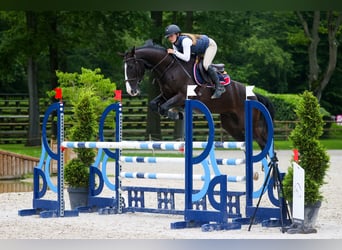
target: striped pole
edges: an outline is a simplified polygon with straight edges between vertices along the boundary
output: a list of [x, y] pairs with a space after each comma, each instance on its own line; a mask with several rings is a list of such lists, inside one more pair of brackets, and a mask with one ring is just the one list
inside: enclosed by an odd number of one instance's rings
[[[216, 149], [220, 148], [229, 149], [239, 149], [244, 150], [245, 148], [245, 142], [241, 141], [242, 142], [237, 141], [227, 142], [223, 142], [217, 141], [213, 143], [214, 148]], [[193, 148], [206, 148], [208, 144], [208, 142], [204, 141], [206, 142], [195, 141], [197, 142], [193, 142]]]
[[[153, 157], [133, 156], [121, 156], [119, 161], [126, 163], [148, 163], [152, 164], [165, 163], [178, 163], [182, 164], [186, 163], [184, 158], [170, 157]], [[220, 159], [216, 159], [216, 164], [218, 165], [222, 165], [233, 166], [240, 165], [245, 163], [245, 159], [235, 158], [224, 158]]]
[[[178, 180], [184, 180], [186, 175], [182, 174], [162, 173], [156, 173], [136, 172], [120, 172], [120, 177], [124, 178], [143, 179], [157, 179]], [[246, 176], [227, 176], [227, 182], [242, 182], [246, 180]], [[193, 180], [199, 180], [204, 181], [206, 177], [203, 175], [193, 175]], [[211, 175], [210, 179], [212, 179], [216, 176], [215, 175]]]
[[[130, 141], [108, 142], [104, 142], [98, 141], [100, 142], [90, 141], [81, 142], [73, 141], [65, 141], [60, 145], [65, 148], [95, 148], [128, 149], [136, 149], [149, 150], [151, 149], [156, 150], [179, 151], [183, 151], [184, 149], [185, 142], [173, 141]], [[214, 148], [235, 149], [240, 149], [244, 150], [245, 146], [245, 142], [214, 142]], [[193, 142], [193, 149], [202, 149], [207, 147], [208, 143], [204, 142], [196, 141], [198, 142]]]
[[124, 149], [136, 149], [147, 150], [152, 149], [156, 150], [179, 151], [183, 149], [184, 147], [184, 143], [182, 142], [154, 142], [132, 141], [109, 142], [94, 142], [90, 141], [86, 142], [81, 142], [66, 141], [62, 142], [61, 146], [65, 148], [91, 148]]

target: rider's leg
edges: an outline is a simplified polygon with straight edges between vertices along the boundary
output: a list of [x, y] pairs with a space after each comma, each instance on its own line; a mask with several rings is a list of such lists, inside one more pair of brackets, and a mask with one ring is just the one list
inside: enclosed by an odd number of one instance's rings
[[210, 77], [215, 84], [215, 91], [211, 98], [214, 99], [218, 98], [222, 95], [221, 94], [225, 92], [225, 90], [224, 86], [221, 85], [218, 77], [214, 69], [211, 65], [212, 62], [216, 54], [217, 50], [217, 46], [215, 41], [214, 40], [209, 38], [209, 45], [204, 55], [203, 61], [203, 65], [204, 67], [207, 71]]
[[215, 84], [215, 91], [213, 95], [212, 94], [211, 99], [215, 99], [220, 97], [225, 91], [225, 87], [221, 85], [221, 84], [218, 77], [216, 72], [213, 67], [214, 66], [209, 66], [208, 69], [208, 73], [211, 78]]

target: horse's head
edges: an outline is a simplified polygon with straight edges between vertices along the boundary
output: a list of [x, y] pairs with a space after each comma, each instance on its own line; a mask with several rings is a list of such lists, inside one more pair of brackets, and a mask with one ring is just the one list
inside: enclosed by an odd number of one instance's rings
[[134, 96], [138, 95], [140, 94], [140, 90], [139, 85], [143, 79], [145, 71], [145, 67], [144, 62], [142, 59], [137, 58], [134, 47], [130, 52], [126, 52], [124, 56], [124, 70], [125, 78], [126, 90], [129, 95]]

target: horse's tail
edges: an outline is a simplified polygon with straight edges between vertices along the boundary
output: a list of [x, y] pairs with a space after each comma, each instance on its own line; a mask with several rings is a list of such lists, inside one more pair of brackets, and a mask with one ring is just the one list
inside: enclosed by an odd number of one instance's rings
[[275, 110], [274, 106], [270, 100], [266, 97], [260, 94], [256, 93], [255, 93], [258, 100], [259, 101], [264, 105], [265, 105], [265, 106], [268, 110], [272, 119], [273, 120], [274, 120], [275, 114]]

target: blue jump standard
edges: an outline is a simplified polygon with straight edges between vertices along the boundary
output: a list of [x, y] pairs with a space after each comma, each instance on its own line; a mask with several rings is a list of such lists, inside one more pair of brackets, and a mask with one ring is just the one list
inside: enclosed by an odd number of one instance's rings
[[[61, 150], [60, 144], [63, 139], [63, 133], [60, 132], [64, 130], [64, 114], [63, 103], [59, 102], [60, 103], [55, 103], [49, 106], [45, 113], [42, 128], [42, 138], [43, 146], [39, 164], [34, 168], [33, 177], [34, 181], [33, 200], [33, 208], [20, 210], [18, 211], [18, 215], [23, 216], [36, 215], [40, 215], [41, 218], [60, 217], [69, 217], [78, 216], [78, 210], [65, 210], [64, 191], [64, 178], [63, 169], [60, 168], [60, 164], [64, 159]], [[57, 112], [57, 139], [57, 154], [51, 149], [47, 140], [47, 122], [52, 112]], [[58, 171], [57, 186], [53, 185], [50, 179], [49, 167], [51, 159], [57, 161]], [[43, 199], [48, 187], [57, 194], [57, 200], [51, 200]], [[40, 183], [42, 183], [42, 187], [40, 189]]]
[[[58, 163], [58, 182], [57, 187], [49, 187], [57, 192], [57, 200], [43, 200], [48, 185], [50, 186], [49, 173], [43, 170], [41, 164], [35, 168], [34, 177], [34, 186], [33, 209], [21, 210], [17, 213], [22, 216], [34, 214], [40, 214], [42, 218], [54, 217], [77, 216], [79, 212], [91, 212], [97, 210], [99, 214], [134, 212], [142, 212], [172, 214], [183, 214], [185, 220], [171, 223], [170, 227], [173, 229], [195, 227], [201, 227], [203, 231], [240, 229], [244, 220], [248, 221], [255, 210], [253, 200], [259, 193], [253, 190], [253, 163], [265, 160], [268, 153], [273, 152], [273, 125], [267, 110], [263, 105], [255, 101], [246, 100], [245, 104], [246, 112], [246, 137], [246, 143], [228, 143], [214, 142], [214, 126], [212, 116], [208, 109], [203, 103], [193, 100], [186, 100], [186, 114], [185, 163], [185, 189], [141, 187], [128, 187], [122, 185], [120, 177], [121, 167], [120, 163], [121, 151], [118, 147], [113, 150], [106, 148], [99, 148], [97, 157], [94, 163], [90, 168], [90, 184], [88, 200], [88, 206], [70, 211], [64, 209], [63, 181], [64, 170], [63, 155], [60, 149], [64, 139], [64, 108], [62, 103], [55, 103], [48, 108], [44, 118], [42, 133], [43, 148], [41, 162], [49, 162], [55, 159]], [[246, 192], [227, 192], [227, 177], [216, 170], [214, 179], [206, 175], [207, 187], [201, 190], [193, 190], [193, 165], [205, 162], [214, 147], [238, 147], [246, 150]], [[260, 109], [266, 118], [269, 131], [269, 137], [265, 149], [258, 155], [254, 156], [252, 150], [252, 122], [251, 115], [254, 108]], [[193, 128], [192, 115], [193, 110], [200, 110], [205, 116], [208, 122], [209, 132], [208, 142], [202, 143], [203, 152], [197, 156], [193, 156]], [[115, 111], [115, 140], [120, 143], [122, 136], [122, 110], [121, 103], [116, 103], [108, 106], [101, 116], [99, 130], [99, 140], [104, 143], [104, 122], [109, 112]], [[268, 185], [268, 193], [275, 208], [259, 208], [255, 222], [264, 222], [272, 218], [270, 224], [274, 225], [274, 218], [280, 218], [279, 201], [272, 196], [272, 181]], [[46, 133], [46, 123], [49, 116], [53, 111], [57, 111], [58, 119], [58, 132], [57, 153], [52, 152], [48, 145]], [[105, 169], [100, 170], [100, 163], [105, 166], [109, 158], [115, 159], [115, 171], [114, 184], [109, 180]], [[145, 208], [145, 193], [158, 193], [157, 208]], [[181, 210], [175, 209], [175, 194], [183, 194], [185, 198], [185, 208]], [[241, 195], [246, 195], [246, 218], [242, 218], [240, 211], [240, 199]], [[114, 197], [99, 197], [105, 185], [113, 192]], [[43, 180], [43, 187], [39, 190], [39, 179]], [[121, 193], [126, 192], [128, 197], [126, 202]], [[156, 145], [152, 147], [165, 150], [163, 146]], [[175, 150], [173, 146], [167, 146], [167, 150]], [[212, 210], [206, 210], [208, 205], [212, 206]], [[79, 144], [80, 147], [88, 147], [88, 145]], [[146, 148], [151, 148], [151, 144], [146, 144]], [[229, 218], [233, 218], [232, 222], [228, 222]], [[91, 147], [96, 147], [96, 144], [91, 144]], [[99, 183], [94, 183], [97, 177]], [[214, 159], [213, 163], [220, 164]]]

